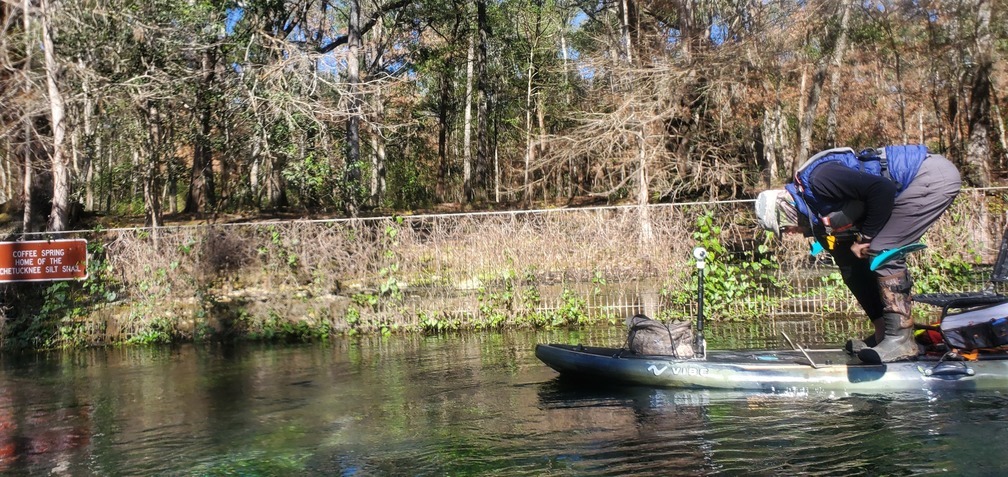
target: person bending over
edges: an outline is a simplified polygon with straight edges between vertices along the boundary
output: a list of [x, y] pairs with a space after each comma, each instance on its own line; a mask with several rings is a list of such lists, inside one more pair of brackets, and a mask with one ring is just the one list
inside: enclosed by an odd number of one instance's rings
[[784, 233], [802, 233], [815, 239], [832, 255], [841, 272], [842, 278], [874, 326], [874, 334], [862, 340], [850, 339], [844, 347], [867, 363], [883, 363], [913, 358], [919, 353], [913, 335], [910, 295], [913, 283], [904, 258], [898, 258], [885, 263], [873, 271], [869, 268], [871, 258], [880, 252], [917, 242], [951, 204], [962, 188], [958, 169], [945, 156], [929, 153], [925, 146], [909, 145], [857, 152], [849, 148], [831, 149], [818, 153], [797, 169], [793, 180], [782, 189], [766, 190], [757, 195], [756, 212], [760, 226], [778, 236]]

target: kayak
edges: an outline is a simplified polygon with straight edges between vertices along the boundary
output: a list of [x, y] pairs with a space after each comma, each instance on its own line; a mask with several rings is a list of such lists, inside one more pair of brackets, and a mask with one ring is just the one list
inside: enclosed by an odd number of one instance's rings
[[600, 383], [614, 383], [673, 388], [748, 390], [771, 392], [823, 392], [866, 393], [947, 390], [1008, 391], [1008, 353], [982, 354], [974, 361], [955, 361], [924, 355], [915, 360], [880, 364], [866, 364], [840, 350], [805, 350], [709, 351], [703, 359], [678, 359], [672, 356], [640, 355], [618, 348], [557, 344], [538, 344], [535, 349], [536, 357], [563, 377]]
[[[696, 338], [682, 340], [691, 344], [694, 353], [682, 354], [662, 355], [645, 346], [631, 349], [558, 344], [537, 344], [535, 356], [562, 376], [598, 384], [622, 383], [654, 387], [791, 392], [811, 392], [815, 391], [857, 393], [902, 392], [944, 390], [1008, 391], [1008, 297], [997, 294], [948, 295], [949, 298], [918, 300], [943, 307], [940, 330], [944, 352], [935, 354], [922, 353], [914, 359], [880, 364], [866, 363], [840, 349], [810, 350], [797, 346], [784, 334], [794, 350], [724, 351], [708, 351], [704, 334], [704, 271], [707, 252], [702, 246], [693, 249], [698, 274]], [[1006, 232], [995, 269], [1008, 271], [1008, 232]], [[920, 243], [888, 253], [889, 259], [924, 248]], [[977, 358], [965, 361], [956, 349], [972, 350]], [[632, 325], [628, 343], [634, 343], [636, 316], [628, 324]], [[962, 313], [948, 314], [950, 308], [964, 309]], [[665, 326], [670, 341], [674, 334]]]

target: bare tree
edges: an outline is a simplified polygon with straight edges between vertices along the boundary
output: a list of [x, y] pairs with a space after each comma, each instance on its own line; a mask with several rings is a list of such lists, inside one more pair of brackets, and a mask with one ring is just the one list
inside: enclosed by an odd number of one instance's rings
[[143, 186], [144, 209], [145, 215], [145, 226], [156, 228], [163, 225], [163, 213], [161, 205], [160, 196], [162, 157], [162, 152], [165, 147], [162, 123], [164, 116], [158, 100], [154, 99], [143, 100], [140, 106], [147, 125], [147, 138], [145, 150], [147, 160], [144, 167]]
[[533, 195], [530, 177], [531, 164], [536, 160], [536, 149], [533, 137], [533, 110], [534, 88], [536, 81], [536, 70], [535, 59], [536, 51], [544, 40], [545, 31], [542, 12], [540, 8], [532, 7], [521, 12], [526, 18], [521, 23], [528, 45], [527, 63], [525, 67], [525, 118], [524, 125], [525, 147], [523, 184], [524, 194], [524, 202], [529, 203], [532, 199]]
[[853, 5], [853, 0], [845, 0], [841, 7], [839, 31], [831, 57], [830, 66], [830, 93], [827, 117], [827, 126], [825, 142], [825, 147], [837, 147], [837, 119], [840, 102], [841, 84], [841, 78], [844, 55], [846, 54], [848, 33]]
[[969, 133], [965, 161], [971, 165], [970, 177], [977, 186], [985, 187], [991, 185], [991, 162], [992, 156], [990, 140], [991, 128], [991, 83], [990, 76], [993, 65], [992, 57], [993, 47], [991, 31], [991, 2], [987, 0], [977, 0], [976, 5], [975, 49], [976, 65], [972, 72], [973, 80], [969, 93], [970, 100]]
[[471, 189], [473, 181], [472, 129], [472, 125], [473, 113], [472, 115], [474, 74], [476, 33], [475, 31], [469, 34], [466, 62], [466, 78], [463, 117], [463, 185], [464, 191], [463, 196], [467, 197], [471, 196]]
[[60, 67], [57, 61], [53, 43], [52, 18], [52, 12], [48, 0], [41, 0], [41, 26], [43, 37], [43, 47], [45, 59], [46, 82], [50, 109], [50, 117], [52, 132], [51, 168], [53, 180], [53, 192], [52, 209], [49, 222], [49, 231], [62, 231], [67, 228], [70, 203], [70, 172], [64, 146], [66, 131], [64, 104], [63, 96], [58, 81]]
[[[794, 159], [793, 165], [794, 169], [809, 156], [812, 148], [813, 122], [816, 116], [823, 86], [829, 66], [833, 64], [835, 70], [839, 68], [844, 52], [849, 25], [851, 2], [843, 2], [835, 14], [840, 17], [839, 26], [826, 37], [819, 37], [814, 27], [809, 32], [810, 41], [818, 42], [824, 53], [816, 60], [814, 70], [809, 79], [807, 72], [803, 70], [801, 85], [802, 97], [803, 101], [799, 107], [800, 122], [799, 127], [799, 146], [798, 153]], [[824, 51], [831, 51], [832, 55], [826, 55]]]

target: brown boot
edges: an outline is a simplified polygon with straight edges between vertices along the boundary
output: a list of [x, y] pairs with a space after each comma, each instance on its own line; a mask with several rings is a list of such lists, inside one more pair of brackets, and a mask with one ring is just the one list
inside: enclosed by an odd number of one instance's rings
[[864, 362], [878, 364], [904, 360], [916, 357], [920, 351], [913, 337], [913, 322], [911, 314], [911, 306], [910, 291], [912, 284], [905, 271], [879, 278], [880, 293], [884, 306], [884, 337], [876, 346], [865, 348], [858, 352], [858, 357]]

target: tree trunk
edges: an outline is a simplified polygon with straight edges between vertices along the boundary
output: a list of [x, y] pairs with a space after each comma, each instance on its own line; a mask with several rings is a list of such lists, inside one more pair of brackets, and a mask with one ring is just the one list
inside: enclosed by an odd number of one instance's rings
[[473, 163], [471, 142], [472, 130], [472, 102], [474, 74], [475, 48], [475, 41], [474, 34], [470, 34], [468, 41], [466, 75], [465, 103], [464, 110], [463, 135], [463, 197], [467, 200], [473, 196]]
[[966, 160], [972, 170], [970, 174], [975, 186], [986, 187], [991, 184], [990, 160], [992, 155], [990, 144], [990, 103], [989, 99], [990, 87], [989, 73], [991, 66], [990, 61], [980, 61], [977, 67], [973, 84], [970, 90], [971, 104], [971, 111], [968, 127], [968, 137], [966, 151]]
[[[384, 95], [381, 84], [376, 84], [371, 100], [373, 114], [372, 127], [370, 131], [370, 139], [372, 148], [370, 189], [369, 202], [372, 207], [379, 207], [385, 194], [386, 184], [386, 160], [385, 137], [382, 128], [385, 121]], [[374, 58], [370, 65], [380, 65], [384, 64], [382, 49], [380, 45], [382, 37], [382, 26], [380, 21], [372, 30]]]
[[256, 128], [252, 140], [253, 144], [251, 154], [251, 163], [249, 167], [249, 186], [252, 203], [257, 207], [262, 207], [261, 195], [262, 183], [260, 179], [263, 160], [266, 160], [267, 150], [269, 148], [267, 132], [263, 123], [257, 100], [250, 89], [248, 104], [251, 108]]
[[[11, 187], [12, 181], [11, 166], [13, 165], [11, 160], [0, 160], [0, 207], [7, 206], [12, 198], [12, 192]], [[7, 151], [11, 151], [11, 144], [9, 139], [5, 136], [0, 136], [3, 141], [3, 145], [0, 150]]]
[[764, 156], [767, 168], [765, 185], [769, 187], [777, 184], [780, 179], [786, 179], [789, 174], [780, 171], [790, 171], [791, 164], [786, 161], [793, 156], [787, 128], [787, 121], [783, 114], [780, 102], [774, 102], [773, 107], [764, 111], [761, 130]]
[[798, 94], [798, 111], [797, 115], [798, 121], [798, 151], [795, 157], [792, 158], [792, 162], [790, 170], [794, 170], [805, 160], [805, 156], [808, 151], [801, 146], [804, 144], [804, 119], [806, 115], [807, 90], [808, 76], [807, 65], [803, 65]]
[[373, 122], [374, 127], [371, 131], [372, 157], [372, 169], [370, 193], [370, 202], [372, 206], [377, 207], [381, 205], [382, 198], [385, 194], [386, 184], [386, 161], [385, 138], [379, 126], [383, 123], [384, 109], [383, 97], [379, 88], [375, 92], [372, 101], [375, 118]]
[[[939, 81], [938, 62], [932, 61], [928, 63], [928, 76], [929, 88], [928, 92], [933, 110], [934, 120], [934, 124], [937, 129], [938, 143], [938, 150], [943, 151], [947, 151], [945, 138], [946, 134], [946, 116], [942, 109], [940, 100], [941, 96], [938, 87]], [[929, 16], [926, 26], [928, 37], [928, 41], [927, 46], [932, 50], [937, 50], [942, 41], [941, 36], [936, 31], [936, 21], [937, 19]]]
[[160, 197], [158, 193], [158, 176], [151, 167], [147, 172], [143, 185], [144, 206], [145, 214], [145, 223], [147, 227], [156, 228], [161, 226], [161, 212]]
[[621, 41], [624, 51], [627, 64], [633, 64], [632, 45], [630, 31], [628, 0], [620, 0], [619, 4]]
[[51, 168], [53, 184], [53, 192], [52, 207], [48, 227], [50, 231], [58, 232], [66, 230], [68, 225], [70, 202], [70, 171], [68, 167], [64, 144], [65, 138], [64, 101], [57, 80], [59, 66], [56, 61], [52, 36], [51, 18], [52, 14], [47, 0], [42, 0], [42, 28], [46, 78], [53, 140], [51, 155]]
[[560, 44], [562, 63], [563, 85], [565, 104], [569, 104], [571, 100], [570, 96], [571, 90], [570, 86], [571, 76], [569, 64], [569, 52], [566, 38], [567, 34], [567, 30], [570, 20], [565, 14], [564, 22], [560, 27]]
[[199, 123], [199, 128], [194, 141], [192, 159], [192, 166], [189, 179], [190, 185], [184, 210], [187, 213], [202, 213], [216, 206], [216, 198], [214, 192], [214, 183], [210, 137], [212, 132], [212, 116], [213, 110], [211, 89], [215, 80], [216, 55], [213, 48], [206, 48], [203, 53], [201, 63], [202, 80], [196, 96], [196, 104]]
[[270, 143], [270, 133], [267, 120], [260, 110], [256, 98], [250, 94], [249, 103], [253, 108], [258, 135], [254, 161], [250, 173], [250, 186], [257, 205], [260, 205], [260, 197], [264, 195], [266, 208], [271, 209], [286, 207], [288, 203], [285, 186], [285, 181], [281, 173], [286, 163], [285, 158], [275, 152]]
[[260, 172], [260, 165], [263, 159], [259, 151], [259, 147], [258, 145], [253, 149], [252, 160], [249, 169], [249, 188], [253, 204], [257, 206], [261, 205], [260, 198], [260, 182], [259, 178]]
[[487, 170], [489, 166], [489, 134], [488, 134], [490, 83], [487, 73], [487, 56], [489, 37], [490, 33], [488, 20], [486, 0], [477, 0], [477, 29], [479, 36], [476, 59], [477, 99], [477, 155], [473, 165], [474, 175], [471, 200], [475, 199], [477, 195], [477, 189], [485, 186]]
[[346, 125], [346, 162], [344, 192], [344, 210], [348, 216], [355, 217], [359, 214], [358, 193], [361, 178], [360, 163], [360, 120], [361, 112], [359, 55], [361, 46], [360, 23], [360, 0], [350, 0], [348, 31], [347, 74], [349, 105], [348, 117]]
[[530, 204], [532, 200], [532, 191], [530, 177], [530, 170], [534, 157], [534, 146], [532, 132], [532, 95], [533, 73], [533, 64], [534, 46], [530, 46], [527, 69], [526, 93], [525, 104], [526, 108], [525, 121], [525, 136], [526, 142], [524, 164], [524, 171], [523, 188], [525, 191], [524, 203]]
[[[32, 143], [33, 131], [31, 115], [22, 113], [23, 139], [22, 151], [23, 155], [23, 175], [22, 190], [23, 200], [22, 231], [26, 233], [33, 232], [33, 213], [32, 194], [33, 188]], [[22, 26], [25, 32], [31, 31], [31, 22], [29, 13], [31, 5], [30, 0], [22, 0]], [[33, 48], [26, 48], [23, 72], [25, 79], [30, 76]], [[26, 81], [23, 87], [25, 97], [31, 93], [31, 84]]]
[[[814, 122], [826, 74], [829, 64], [824, 56], [817, 61], [816, 68], [806, 92], [805, 75], [802, 75], [804, 105], [800, 115], [799, 132], [799, 150], [794, 163], [795, 168], [811, 154]], [[830, 60], [838, 71], [846, 47], [851, 3], [845, 2], [840, 13], [841, 19]]]
[[438, 175], [435, 189], [436, 191], [437, 200], [442, 201], [447, 200], [448, 193], [447, 188], [447, 181], [450, 170], [450, 164], [448, 154], [448, 135], [450, 124], [451, 81], [450, 76], [451, 67], [447, 66], [441, 73], [440, 78], [440, 90], [438, 106]]
[[995, 161], [1002, 169], [1008, 161], [1008, 159], [1005, 155], [1008, 154], [1008, 136], [1006, 136], [1005, 124], [1002, 116], [1000, 104], [996, 92], [991, 92], [990, 97], [992, 102], [991, 107], [992, 118], [995, 118], [998, 132], [997, 136], [998, 136], [1001, 154], [1001, 156]]
[[804, 104], [804, 111], [801, 118], [799, 129], [800, 141], [799, 152], [795, 160], [794, 167], [796, 168], [810, 155], [813, 124], [817, 107], [820, 97], [822, 86], [825, 78], [826, 62], [820, 61], [812, 78], [809, 86]]
[[[33, 232], [33, 209], [32, 202], [33, 180], [34, 182], [30, 143], [26, 140], [24, 150], [23, 189], [22, 187], [23, 201], [22, 230], [26, 233]], [[25, 131], [26, 138], [30, 138], [30, 129]]]
[[639, 144], [639, 158], [638, 195], [637, 200], [639, 208], [639, 212], [638, 217], [641, 230], [641, 238], [644, 244], [648, 244], [652, 242], [654, 238], [653, 229], [649, 214], [648, 206], [649, 198], [649, 178], [647, 172], [647, 160], [648, 156], [647, 145], [647, 139], [642, 126], [642, 132], [638, 138]]
[[991, 184], [990, 162], [991, 158], [990, 130], [990, 100], [991, 88], [990, 73], [992, 69], [992, 42], [990, 29], [991, 13], [990, 1], [979, 1], [977, 10], [976, 67], [970, 92], [970, 111], [968, 127], [968, 140], [965, 160], [970, 164], [972, 178], [975, 186], [986, 187]]
[[897, 100], [900, 123], [901, 136], [903, 143], [908, 143], [908, 136], [906, 120], [906, 108], [903, 89], [902, 72], [902, 61], [901, 56], [895, 45], [893, 45], [895, 64], [896, 84]]
[[160, 157], [163, 144], [161, 125], [161, 112], [158, 104], [151, 99], [146, 102], [145, 115], [148, 121], [147, 162], [144, 172], [143, 190], [145, 217], [145, 222], [148, 227], [156, 228], [162, 225], [162, 212], [159, 192], [161, 175], [160, 174], [161, 162]]
[[[537, 152], [536, 153], [537, 157], [542, 158], [546, 158], [546, 136], [545, 111], [542, 90], [540, 89], [535, 92], [535, 108], [537, 120], [537, 124], [539, 133], [536, 145]], [[556, 189], [555, 194], [561, 195], [561, 170], [558, 168], [557, 173]], [[546, 186], [544, 180], [544, 188]]]
[[[501, 188], [500, 184], [501, 178], [501, 171], [499, 157], [499, 149], [496, 140], [493, 147], [494, 161], [494, 179], [495, 203], [501, 203]], [[495, 131], [497, 129], [495, 125]]]
[[84, 143], [83, 147], [84, 151], [84, 163], [83, 167], [85, 192], [84, 195], [84, 204], [85, 210], [93, 211], [95, 206], [94, 189], [93, 181], [95, 176], [96, 162], [97, 157], [96, 152], [96, 142], [98, 139], [94, 133], [94, 124], [93, 120], [94, 116], [95, 108], [89, 81], [85, 79], [82, 86], [84, 94], [84, 108], [82, 113], [84, 125]]
[[277, 154], [270, 152], [264, 162], [265, 168], [263, 172], [265, 179], [265, 191], [267, 203], [270, 208], [281, 208], [288, 206], [288, 199], [286, 193], [285, 183], [282, 172], [286, 161]]
[[178, 184], [180, 179], [174, 167], [168, 167], [167, 176], [165, 182], [163, 198], [167, 200], [169, 213], [174, 214], [179, 212], [178, 195]]
[[845, 53], [852, 7], [852, 2], [848, 0], [844, 2], [842, 9], [840, 27], [831, 60], [830, 83], [830, 98], [827, 118], [826, 147], [831, 148], [837, 146], [836, 136], [837, 132], [837, 118], [840, 100], [840, 86], [841, 70]]

